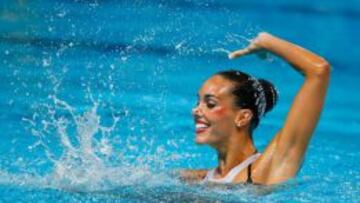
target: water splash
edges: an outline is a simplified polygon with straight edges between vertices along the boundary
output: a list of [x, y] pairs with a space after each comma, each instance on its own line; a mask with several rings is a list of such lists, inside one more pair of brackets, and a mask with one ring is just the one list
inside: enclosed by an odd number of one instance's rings
[[[52, 174], [56, 184], [60, 187], [66, 186], [84, 188], [90, 185], [89, 189], [96, 188], [101, 188], [103, 178], [104, 174], [98, 172], [101, 171], [105, 171], [106, 168], [103, 159], [96, 153], [100, 151], [100, 155], [110, 156], [112, 147], [108, 142], [107, 137], [102, 137], [99, 143], [96, 143], [94, 137], [98, 132], [108, 132], [112, 130], [118, 121], [119, 119], [115, 118], [113, 126], [109, 128], [102, 127], [100, 124], [100, 117], [96, 114], [98, 106], [97, 103], [88, 111], [81, 115], [76, 115], [71, 107], [66, 102], [54, 97], [55, 104], [64, 107], [71, 115], [75, 123], [78, 146], [71, 143], [69, 136], [67, 133], [67, 120], [62, 117], [56, 120], [57, 132], [60, 138], [64, 150], [59, 160], [54, 160], [54, 170]], [[96, 148], [95, 144], [99, 144], [100, 148]]]

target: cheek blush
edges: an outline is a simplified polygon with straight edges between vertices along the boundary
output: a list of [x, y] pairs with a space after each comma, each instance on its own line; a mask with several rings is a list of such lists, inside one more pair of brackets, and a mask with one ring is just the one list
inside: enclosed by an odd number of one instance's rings
[[217, 108], [213, 110], [213, 113], [217, 116], [223, 116], [226, 112], [227, 108], [223, 107], [217, 107]]

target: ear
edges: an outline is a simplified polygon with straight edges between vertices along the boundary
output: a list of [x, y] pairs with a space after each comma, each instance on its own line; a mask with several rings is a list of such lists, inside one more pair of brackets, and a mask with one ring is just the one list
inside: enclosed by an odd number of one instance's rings
[[235, 125], [238, 127], [242, 127], [250, 123], [251, 119], [252, 119], [253, 115], [252, 111], [249, 109], [240, 109], [237, 113], [236, 117], [235, 118]]

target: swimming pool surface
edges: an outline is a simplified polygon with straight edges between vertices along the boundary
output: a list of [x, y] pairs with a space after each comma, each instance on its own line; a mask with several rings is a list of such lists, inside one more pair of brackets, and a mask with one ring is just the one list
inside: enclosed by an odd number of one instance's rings
[[[0, 7], [0, 202], [49, 202], [53, 201], [74, 202], [312, 202], [360, 202], [360, 164], [359, 160], [360, 130], [360, 97], [358, 92], [360, 75], [360, 51], [357, 47], [360, 41], [360, 0], [346, 1], [326, 0], [318, 1], [258, 1], [216, 0], [203, 1], [178, 0], [172, 1], [116, 1], [58, 0], [50, 1], [2, 0]], [[276, 107], [262, 121], [254, 136], [257, 147], [262, 150], [281, 126], [294, 96], [303, 79], [285, 63], [273, 56], [265, 60], [250, 56], [231, 61], [227, 59], [227, 52], [242, 47], [260, 31], [267, 31], [299, 44], [325, 57], [332, 63], [332, 76], [324, 112], [308, 149], [303, 167], [296, 178], [274, 188], [250, 186], [212, 187], [196, 184], [185, 184], [176, 178], [176, 171], [183, 168], [211, 168], [216, 166], [216, 154], [208, 147], [194, 145], [194, 126], [190, 112], [196, 101], [196, 93], [204, 80], [218, 71], [235, 68], [272, 81], [280, 92], [280, 99]]]

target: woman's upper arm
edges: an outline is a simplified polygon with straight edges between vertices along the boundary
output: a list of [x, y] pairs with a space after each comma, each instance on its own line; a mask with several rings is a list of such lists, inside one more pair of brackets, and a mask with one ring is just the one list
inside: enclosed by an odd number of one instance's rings
[[259, 161], [259, 165], [263, 165], [263, 167], [259, 167], [263, 175], [263, 182], [266, 178], [266, 183], [278, 183], [293, 177], [297, 172], [301, 165], [309, 141], [319, 119], [323, 107], [329, 80], [330, 68], [327, 64], [322, 67], [319, 67], [319, 73], [306, 77], [302, 86], [295, 98], [290, 109], [283, 127], [275, 136]]

